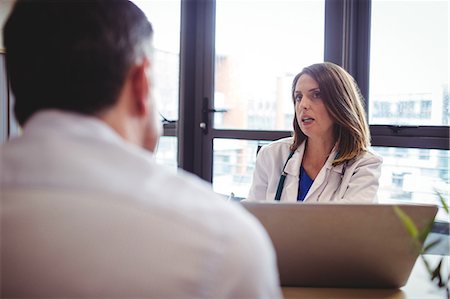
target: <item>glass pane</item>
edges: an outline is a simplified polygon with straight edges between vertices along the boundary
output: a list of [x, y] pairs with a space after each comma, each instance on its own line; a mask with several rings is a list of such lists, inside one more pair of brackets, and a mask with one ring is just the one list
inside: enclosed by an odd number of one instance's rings
[[254, 141], [230, 139], [214, 139], [213, 168], [213, 188], [215, 192], [228, 196], [232, 195], [236, 199], [246, 198], [251, 185], [258, 147], [269, 142], [261, 141]]
[[372, 0], [371, 46], [369, 108], [369, 120], [371, 124], [416, 125], [449, 125], [449, 1], [394, 1]]
[[323, 61], [324, 51], [324, 0], [276, 1], [252, 1], [248, 0], [240, 1], [218, 0], [216, 5], [215, 86], [214, 101], [215, 109], [222, 109], [228, 112], [215, 113], [214, 122], [215, 128], [289, 130], [291, 126], [294, 110], [290, 94], [292, 79], [304, 67], [314, 63]]
[[[380, 185], [378, 193], [379, 203], [425, 203], [441, 205], [436, 192], [441, 193], [448, 203], [450, 196], [450, 177], [449, 173], [450, 151], [443, 150], [421, 149], [390, 147], [373, 147], [373, 150], [383, 157], [382, 174], [380, 178]], [[256, 158], [256, 152], [261, 145], [269, 143], [268, 141], [254, 141], [231, 139], [214, 139], [213, 172], [213, 187], [215, 192], [228, 196], [232, 195], [238, 200], [247, 197], [251, 185]], [[437, 216], [437, 220], [449, 222], [449, 216], [441, 208]]]
[[[428, 203], [441, 205], [436, 192], [440, 192], [449, 203], [449, 190], [450, 185], [449, 170], [449, 163], [450, 151], [442, 150], [422, 149], [387, 147], [374, 147], [373, 149], [383, 157], [383, 161], [382, 174], [380, 180], [380, 187], [378, 195], [379, 201], [383, 203], [396, 202]], [[437, 220], [449, 222], [449, 217], [443, 209], [440, 209]]]
[[156, 162], [167, 166], [175, 171], [177, 170], [177, 138], [175, 137], [161, 137], [159, 141], [158, 146], [156, 152]]
[[180, 16], [181, 2], [173, 0], [169, 1], [157, 0], [132, 0], [146, 15], [152, 24], [154, 32], [154, 37], [153, 41], [155, 50], [154, 57], [155, 61], [154, 78], [155, 82], [154, 89], [154, 93], [161, 114], [168, 120], [178, 120], [179, 78], [179, 64], [180, 42]]

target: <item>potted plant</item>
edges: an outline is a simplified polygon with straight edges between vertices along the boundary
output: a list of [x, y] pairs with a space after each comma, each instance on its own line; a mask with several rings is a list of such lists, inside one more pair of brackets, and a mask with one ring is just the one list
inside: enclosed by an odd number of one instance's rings
[[[443, 270], [444, 257], [441, 257], [437, 265], [433, 268], [425, 255], [433, 248], [440, 243], [441, 240], [435, 240], [425, 246], [422, 245], [430, 232], [434, 221], [430, 221], [422, 230], [418, 229], [410, 217], [399, 207], [395, 205], [394, 210], [404, 225], [408, 233], [412, 238], [415, 246], [423, 262], [432, 282], [440, 289], [444, 288], [445, 290], [447, 299], [450, 299], [450, 287], [449, 283], [450, 279], [450, 274], [445, 274]], [[449, 213], [449, 207], [441, 193], [437, 192], [436, 193], [439, 198], [443, 208], [448, 215]]]

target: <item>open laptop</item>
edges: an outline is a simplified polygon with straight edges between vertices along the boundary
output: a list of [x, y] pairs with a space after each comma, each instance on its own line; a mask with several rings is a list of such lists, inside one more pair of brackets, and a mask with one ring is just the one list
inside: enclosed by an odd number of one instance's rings
[[[276, 250], [281, 286], [374, 288], [397, 288], [405, 285], [418, 256], [418, 252], [404, 225], [394, 211], [394, 204], [314, 204], [247, 202], [243, 201], [243, 206], [259, 219], [271, 238]], [[433, 220], [437, 212], [437, 207], [433, 205], [402, 205], [397, 205], [410, 217], [420, 230]]]

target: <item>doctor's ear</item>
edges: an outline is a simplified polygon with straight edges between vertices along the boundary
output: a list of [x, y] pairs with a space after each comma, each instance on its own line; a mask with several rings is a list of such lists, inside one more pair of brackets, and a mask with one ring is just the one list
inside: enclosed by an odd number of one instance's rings
[[147, 115], [149, 111], [149, 101], [151, 89], [150, 74], [150, 63], [148, 59], [144, 59], [141, 63], [135, 65], [131, 68], [129, 78], [130, 79], [134, 110], [136, 114], [140, 116]]

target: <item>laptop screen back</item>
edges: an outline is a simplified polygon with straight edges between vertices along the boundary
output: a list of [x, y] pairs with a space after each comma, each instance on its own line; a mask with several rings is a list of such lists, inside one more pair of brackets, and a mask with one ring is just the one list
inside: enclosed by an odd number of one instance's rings
[[[394, 205], [386, 204], [313, 204], [242, 202], [245, 207], [260, 220], [272, 240], [276, 251], [281, 283], [284, 286], [335, 287], [390, 288], [405, 285], [418, 256], [418, 251], [404, 225], [394, 211]], [[410, 217], [420, 230], [433, 220], [437, 212], [437, 207], [432, 205], [397, 205]]]

